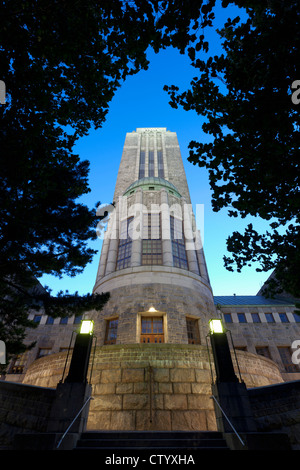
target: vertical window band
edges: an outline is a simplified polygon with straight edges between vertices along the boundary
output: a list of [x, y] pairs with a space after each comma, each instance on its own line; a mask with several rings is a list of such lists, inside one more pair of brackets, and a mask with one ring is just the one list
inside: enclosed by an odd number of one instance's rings
[[124, 269], [125, 268], [130, 267], [131, 262], [132, 242], [132, 232], [133, 216], [121, 222], [121, 230], [118, 248], [118, 255], [117, 259], [116, 270]]

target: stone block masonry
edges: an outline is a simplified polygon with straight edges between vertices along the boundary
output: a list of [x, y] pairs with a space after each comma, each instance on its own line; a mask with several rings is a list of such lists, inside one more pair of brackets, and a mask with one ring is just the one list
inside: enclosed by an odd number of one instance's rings
[[[97, 378], [102, 383], [94, 385], [94, 399], [91, 405], [88, 425], [88, 429], [144, 430], [172, 430], [215, 429], [215, 425], [213, 413], [213, 404], [209, 398], [210, 388], [209, 384], [210, 374], [209, 369], [201, 370], [189, 369], [187, 363], [182, 362], [180, 367], [175, 369], [170, 358], [170, 347], [159, 360], [150, 360], [154, 366], [151, 371], [148, 361], [144, 360], [140, 362], [136, 360], [130, 361], [128, 357], [126, 362], [110, 363], [110, 369], [103, 368]], [[105, 363], [95, 363], [95, 368], [105, 367]], [[151, 400], [150, 387], [152, 387], [152, 404]], [[150, 412], [150, 407], [152, 407], [152, 422]], [[106, 387], [109, 383], [110, 387]]]
[[[108, 345], [97, 348], [94, 360], [92, 379], [92, 397], [87, 427], [90, 430], [216, 430], [216, 424], [213, 403], [210, 398], [212, 381], [207, 346], [182, 344], [140, 344]], [[248, 386], [268, 385], [282, 381], [277, 366], [271, 360], [256, 355], [238, 351], [238, 360], [243, 379]], [[62, 353], [38, 360], [27, 370], [26, 383], [34, 383], [55, 387], [61, 378], [55, 371], [63, 370], [66, 355]], [[54, 360], [56, 367], [51, 364]]]
[[47, 428], [47, 423], [50, 415], [51, 407], [55, 397], [55, 389], [31, 386], [1, 381], [0, 384], [0, 449], [11, 448], [14, 437], [17, 433], [30, 432], [45, 432]]

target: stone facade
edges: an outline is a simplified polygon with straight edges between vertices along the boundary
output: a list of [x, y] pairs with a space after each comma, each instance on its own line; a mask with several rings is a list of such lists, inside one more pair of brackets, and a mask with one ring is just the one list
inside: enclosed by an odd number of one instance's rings
[[231, 333], [235, 348], [257, 354], [264, 354], [272, 360], [278, 365], [281, 375], [285, 381], [300, 380], [300, 365], [292, 363], [292, 355], [296, 350], [293, 346], [294, 341], [299, 341], [300, 337], [300, 318], [295, 312], [295, 306], [294, 302], [288, 299], [284, 300], [280, 298], [272, 299], [268, 299], [258, 296], [215, 297], [215, 302], [218, 313], [223, 319], [226, 327]]
[[[105, 233], [98, 271], [94, 287], [95, 293], [110, 292], [110, 299], [100, 312], [88, 312], [87, 316], [94, 320], [97, 343], [91, 362], [91, 380], [94, 399], [91, 403], [88, 424], [89, 429], [156, 430], [216, 430], [214, 408], [211, 398], [212, 368], [207, 345], [208, 323], [212, 317], [232, 318], [232, 322], [226, 324], [232, 335], [234, 345], [238, 348], [236, 369], [248, 387], [258, 387], [282, 382], [286, 378], [281, 356], [274, 354], [276, 341], [286, 344], [300, 334], [297, 322], [271, 325], [263, 321], [264, 307], [260, 307], [261, 323], [250, 322], [255, 306], [220, 304], [212, 292], [200, 236], [195, 226], [195, 218], [190, 209], [190, 196], [176, 134], [163, 128], [139, 128], [135, 132], [127, 133], [115, 189], [114, 206]], [[28, 332], [27, 342], [37, 341], [36, 347], [28, 352], [21, 368], [11, 368], [12, 373], [7, 375], [8, 380], [22, 381], [26, 384], [55, 388], [67, 370], [67, 351], [78, 327], [73, 316], [63, 324], [58, 318], [52, 322], [42, 314], [37, 330]], [[255, 347], [267, 345], [272, 353], [271, 357], [264, 357]], [[282, 312], [287, 312], [292, 320], [292, 305], [281, 305]], [[248, 322], [241, 324], [237, 320], [242, 312]], [[151, 236], [144, 234], [151, 220]]]
[[47, 388], [43, 388], [32, 386], [26, 386], [22, 384], [17, 384], [6, 382], [0, 382], [0, 449], [10, 449], [14, 438], [15, 434], [25, 432], [46, 432], [48, 420], [50, 416], [51, 407], [55, 397], [55, 390]]
[[[109, 345], [97, 348], [93, 360], [92, 386], [94, 399], [91, 403], [88, 422], [88, 429], [141, 430], [216, 430], [216, 425], [213, 404], [211, 397], [211, 384], [214, 372], [206, 346], [177, 344], [130, 344], [126, 345]], [[241, 372], [242, 378], [248, 387], [261, 386], [282, 382], [281, 376], [274, 362], [259, 356], [238, 351], [239, 370], [235, 363], [236, 374]], [[66, 359], [66, 352], [36, 360], [28, 370], [24, 382], [28, 384], [36, 384], [40, 386], [55, 387], [62, 376]]]

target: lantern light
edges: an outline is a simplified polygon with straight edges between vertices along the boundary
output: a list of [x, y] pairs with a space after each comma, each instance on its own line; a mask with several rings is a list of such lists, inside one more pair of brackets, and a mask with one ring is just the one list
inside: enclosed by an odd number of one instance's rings
[[84, 320], [81, 322], [80, 333], [81, 334], [90, 334], [90, 336], [93, 332], [94, 326], [94, 322], [91, 320]]
[[209, 322], [210, 333], [212, 334], [219, 333], [224, 333], [225, 330], [224, 329], [221, 319], [211, 319]]

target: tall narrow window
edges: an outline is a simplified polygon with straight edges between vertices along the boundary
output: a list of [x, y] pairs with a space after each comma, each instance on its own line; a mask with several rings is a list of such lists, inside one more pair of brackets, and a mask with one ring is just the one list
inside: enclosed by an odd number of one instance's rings
[[279, 313], [279, 316], [282, 323], [289, 323], [288, 317], [287, 317], [286, 313]]
[[118, 253], [116, 269], [118, 270], [126, 268], [130, 266], [131, 259], [132, 243], [132, 230], [133, 216], [121, 222], [121, 230], [118, 249]]
[[139, 179], [142, 178], [144, 178], [145, 174], [145, 150], [141, 150], [140, 153], [139, 173]]
[[274, 323], [275, 321], [272, 313], [265, 313], [265, 316], [268, 323]]
[[251, 313], [253, 323], [260, 323], [261, 321], [258, 313]]
[[107, 320], [106, 325], [106, 330], [104, 344], [116, 344], [117, 334], [118, 323], [118, 319], [116, 317], [115, 319]]
[[161, 317], [146, 317], [142, 316], [141, 321], [141, 343], [164, 343], [163, 318]]
[[164, 170], [163, 155], [162, 150], [158, 150], [157, 152], [158, 164], [158, 176], [164, 178]]
[[188, 266], [185, 246], [185, 242], [182, 227], [182, 220], [178, 219], [173, 216], [170, 217], [171, 238], [172, 244], [173, 262], [173, 266], [185, 269], [188, 269]]
[[142, 251], [142, 265], [162, 265], [162, 245], [161, 234], [160, 213], [149, 213], [143, 216], [143, 228]]
[[13, 358], [8, 371], [9, 374], [22, 374], [24, 369], [24, 367], [26, 360], [27, 353], [23, 353], [25, 354], [18, 355]]
[[299, 365], [294, 364], [292, 361], [292, 356], [291, 349], [288, 347], [278, 347], [278, 349], [285, 371], [290, 373], [295, 372], [299, 372], [300, 368], [299, 369]]
[[256, 352], [257, 354], [265, 357], [271, 359], [271, 357], [269, 349], [267, 346], [257, 346], [256, 348]]
[[153, 177], [154, 175], [154, 152], [153, 150], [149, 150], [149, 151], [148, 174], [149, 177]]
[[200, 338], [198, 324], [198, 319], [186, 318], [187, 331], [188, 339], [188, 343], [191, 344], [200, 344]]
[[245, 313], [237, 313], [238, 319], [240, 324], [241, 323], [247, 323], [247, 322], [246, 318]]
[[224, 314], [224, 319], [226, 323], [231, 323], [233, 322], [231, 313], [224, 313], [223, 316]]

